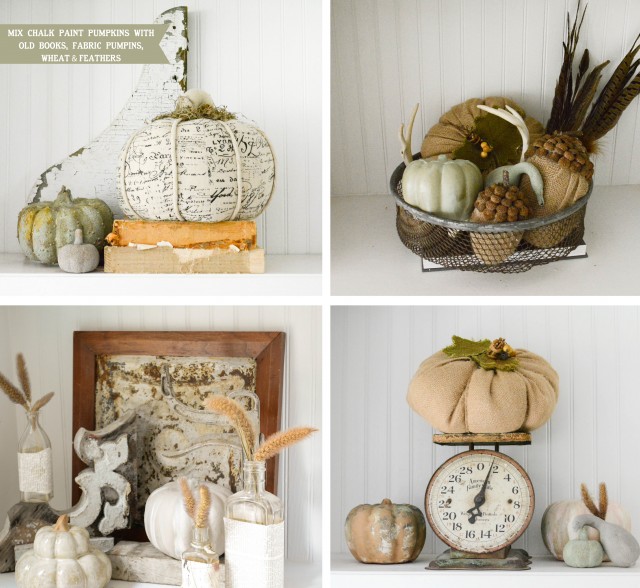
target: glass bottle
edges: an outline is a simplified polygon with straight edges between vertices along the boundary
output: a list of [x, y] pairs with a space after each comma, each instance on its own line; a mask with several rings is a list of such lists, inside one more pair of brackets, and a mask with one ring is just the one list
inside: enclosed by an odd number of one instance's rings
[[265, 479], [266, 465], [264, 461], [245, 461], [243, 468], [243, 478], [244, 486], [243, 490], [229, 497], [226, 504], [226, 517], [234, 520], [265, 525], [272, 525], [282, 522], [284, 517], [282, 503], [280, 499], [265, 489]]
[[182, 555], [182, 588], [219, 588], [219, 556], [211, 546], [208, 527], [194, 527], [191, 544], [191, 548], [186, 551]]
[[22, 502], [47, 502], [53, 498], [53, 474], [51, 444], [47, 435], [40, 425], [38, 420], [39, 412], [27, 412], [28, 424], [19, 441], [18, 459], [19, 479], [19, 486]]

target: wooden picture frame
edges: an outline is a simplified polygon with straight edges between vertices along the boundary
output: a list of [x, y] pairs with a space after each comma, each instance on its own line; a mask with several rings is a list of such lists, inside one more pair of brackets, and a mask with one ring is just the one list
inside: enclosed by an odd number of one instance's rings
[[[91, 430], [96, 429], [96, 360], [99, 355], [135, 355], [192, 357], [242, 357], [253, 358], [256, 362], [256, 393], [260, 400], [260, 432], [268, 437], [279, 429], [283, 386], [285, 333], [280, 332], [216, 332], [154, 331], [75, 331], [74, 335], [73, 372], [73, 433], [81, 427]], [[270, 492], [277, 493], [278, 457], [267, 468], [266, 487]], [[143, 528], [117, 532], [118, 537], [136, 540], [146, 540]], [[72, 458], [72, 472], [73, 480], [86, 466], [74, 452]], [[78, 502], [81, 493], [79, 487], [72, 482], [72, 503]]]

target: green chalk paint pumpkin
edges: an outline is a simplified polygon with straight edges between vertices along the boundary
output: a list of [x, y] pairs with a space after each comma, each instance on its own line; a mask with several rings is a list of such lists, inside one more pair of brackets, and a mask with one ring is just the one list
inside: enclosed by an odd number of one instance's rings
[[587, 529], [584, 525], [579, 533], [578, 538], [570, 541], [564, 546], [563, 553], [563, 557], [564, 561], [568, 566], [578, 568], [588, 568], [597, 567], [602, 564], [604, 556], [604, 551], [601, 545], [598, 541], [589, 539]]
[[18, 239], [23, 253], [31, 260], [51, 265], [56, 265], [58, 260], [57, 253], [58, 249], [66, 245], [74, 243], [76, 229], [82, 229], [85, 243], [93, 244], [100, 251], [104, 248], [106, 235], [111, 231], [113, 223], [113, 213], [105, 202], [98, 199], [72, 198], [71, 192], [63, 186], [55, 201], [38, 202], [27, 205], [20, 213], [18, 220]]

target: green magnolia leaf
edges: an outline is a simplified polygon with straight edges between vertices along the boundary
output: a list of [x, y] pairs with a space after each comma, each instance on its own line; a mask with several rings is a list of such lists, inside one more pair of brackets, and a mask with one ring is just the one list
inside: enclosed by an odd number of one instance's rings
[[491, 341], [487, 339], [479, 341], [468, 340], [457, 336], [452, 337], [453, 344], [447, 347], [442, 350], [445, 354], [452, 358], [468, 359], [473, 361], [481, 368], [486, 370], [515, 371], [519, 364], [517, 358], [513, 357], [504, 360], [494, 359], [488, 356], [487, 352], [491, 345]]
[[453, 358], [471, 358], [474, 356], [479, 355], [487, 351], [491, 344], [490, 340], [475, 341], [462, 338], [454, 335], [452, 338], [453, 344], [443, 349], [444, 353]]
[[493, 148], [486, 159], [480, 156], [481, 150], [480, 145], [467, 140], [452, 154], [454, 159], [465, 159], [471, 161], [479, 167], [481, 171], [490, 171], [501, 166], [519, 163], [522, 147], [522, 139], [516, 127], [503, 119], [489, 113], [485, 116], [481, 116], [475, 119], [475, 126], [473, 130], [482, 140], [490, 144]]

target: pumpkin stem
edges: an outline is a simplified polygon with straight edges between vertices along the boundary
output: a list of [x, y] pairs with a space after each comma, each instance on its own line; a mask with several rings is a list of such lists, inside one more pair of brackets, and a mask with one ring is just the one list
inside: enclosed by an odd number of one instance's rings
[[392, 504], [391, 500], [387, 498], [386, 498], [382, 500], [382, 505], [388, 506]]
[[[495, 359], [505, 360], [516, 356], [517, 352], [510, 346], [506, 342], [504, 338], [498, 338], [493, 341], [487, 351], [487, 354], [490, 358]], [[508, 180], [508, 171], [503, 172], [507, 175], [507, 182]]]
[[71, 205], [73, 200], [71, 195], [71, 191], [64, 186], [62, 186], [56, 198], [55, 203], [59, 205]]
[[68, 532], [70, 528], [69, 523], [69, 518], [68, 514], [63, 514], [58, 518], [56, 523], [54, 527], [54, 531], [59, 532]]
[[83, 243], [83, 231], [80, 227], [75, 230], [75, 234], [74, 245], [82, 245]]

